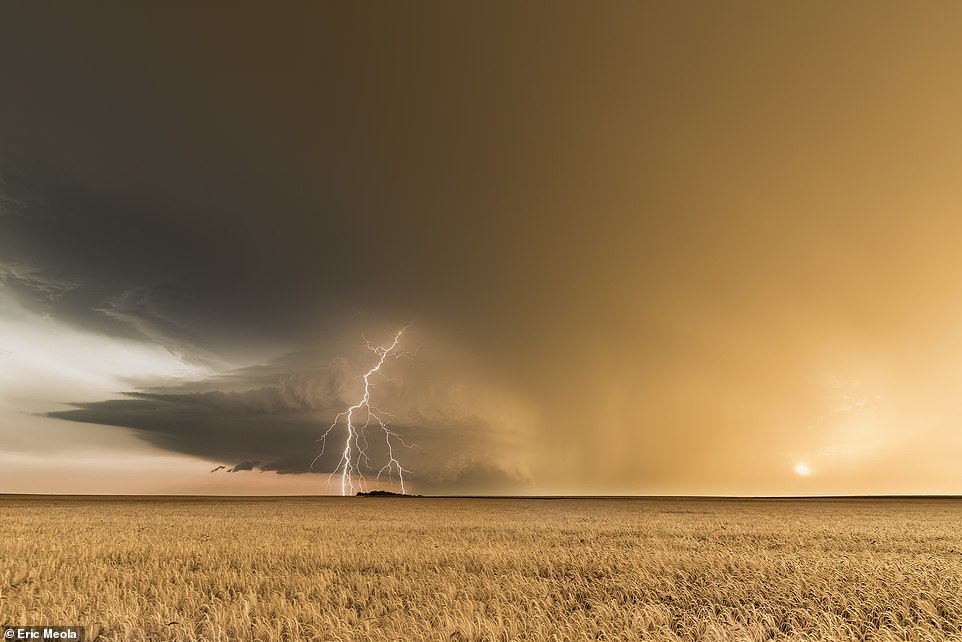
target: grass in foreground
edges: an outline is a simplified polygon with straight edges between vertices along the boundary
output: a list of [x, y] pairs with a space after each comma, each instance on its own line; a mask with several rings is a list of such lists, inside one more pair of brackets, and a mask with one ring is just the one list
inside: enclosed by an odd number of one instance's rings
[[607, 639], [696, 640], [962, 640], [962, 502], [951, 500], [858, 501], [586, 500], [492, 500], [353, 498], [272, 500], [110, 500], [0, 498], [0, 624], [86, 624], [90, 640], [532, 640]]

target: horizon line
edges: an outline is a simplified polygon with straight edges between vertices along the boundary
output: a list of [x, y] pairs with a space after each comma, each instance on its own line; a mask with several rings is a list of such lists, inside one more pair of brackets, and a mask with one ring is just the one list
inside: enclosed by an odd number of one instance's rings
[[[614, 494], [604, 495], [559, 495], [541, 494], [525, 495], [521, 494], [501, 495], [467, 494], [460, 495], [454, 494], [399, 494], [383, 497], [389, 499], [399, 498], [418, 499], [508, 499], [531, 500], [598, 499], [688, 500], [832, 500], [909, 499], [962, 499], [962, 494], [944, 493], [884, 493], [880, 494], [829, 494], [807, 495], [673, 495], [669, 494], [653, 495]], [[238, 494], [151, 493], [32, 493], [0, 492], [0, 499], [25, 498], [78, 498], [82, 499], [145, 498], [249, 500], [294, 499], [360, 498], [354, 495], [314, 494], [248, 495]], [[373, 499], [369, 496], [362, 499]]]

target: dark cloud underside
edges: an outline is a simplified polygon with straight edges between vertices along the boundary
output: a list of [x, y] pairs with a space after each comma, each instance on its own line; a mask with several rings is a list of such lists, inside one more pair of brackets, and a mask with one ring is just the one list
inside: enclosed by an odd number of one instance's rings
[[[130, 392], [120, 399], [75, 404], [69, 409], [47, 413], [49, 417], [77, 422], [130, 428], [146, 441], [165, 450], [230, 464], [226, 472], [258, 470], [297, 474], [314, 472], [327, 474], [338, 467], [343, 447], [343, 434], [335, 430], [326, 444], [321, 438], [338, 413], [361, 398], [362, 382], [343, 360], [324, 363], [316, 354], [289, 355], [270, 364], [235, 371], [224, 377], [146, 392]], [[393, 430], [409, 447], [393, 443], [410, 474], [421, 490], [442, 490], [454, 488], [486, 489], [484, 481], [521, 488], [531, 476], [522, 463], [529, 452], [524, 441], [526, 426], [511, 427], [523, 412], [501, 393], [475, 385], [439, 381], [428, 351], [426, 362], [387, 366], [384, 375], [372, 381], [378, 404]], [[363, 471], [373, 479], [388, 458], [383, 436], [373, 426], [359, 433], [369, 455]], [[364, 424], [368, 416], [362, 411], [355, 414], [356, 426]]]

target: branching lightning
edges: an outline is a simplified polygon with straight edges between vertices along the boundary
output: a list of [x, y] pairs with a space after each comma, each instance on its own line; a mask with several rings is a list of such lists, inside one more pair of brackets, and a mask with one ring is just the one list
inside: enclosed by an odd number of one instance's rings
[[[371, 393], [375, 385], [371, 380], [375, 374], [387, 379], [380, 369], [389, 358], [414, 358], [412, 353], [399, 351], [398, 347], [402, 336], [409, 326], [405, 326], [398, 331], [392, 343], [387, 346], [373, 346], [365, 339], [365, 346], [379, 357], [377, 363], [363, 375], [364, 386], [362, 399], [337, 415], [331, 425], [319, 439], [323, 447], [311, 466], [324, 454], [329, 435], [342, 424], [345, 431], [344, 445], [339, 462], [329, 477], [329, 483], [340, 473], [341, 495], [354, 495], [358, 490], [365, 491], [367, 483], [362, 470], [373, 471], [367, 451], [369, 446], [367, 432], [372, 425], [380, 431], [386, 445], [387, 463], [377, 471], [376, 481], [386, 474], [391, 480], [396, 470], [401, 492], [406, 493], [404, 474], [412, 472], [403, 468], [395, 455], [395, 445], [411, 448], [403, 438], [391, 429], [386, 418], [390, 415], [371, 403]], [[361, 424], [359, 417], [364, 419]]]

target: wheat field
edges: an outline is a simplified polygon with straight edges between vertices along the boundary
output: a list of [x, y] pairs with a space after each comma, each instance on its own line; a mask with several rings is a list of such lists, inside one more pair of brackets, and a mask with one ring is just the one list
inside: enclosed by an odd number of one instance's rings
[[332, 498], [274, 499], [106, 499], [5, 497], [0, 500], [0, 625], [86, 625], [88, 640], [766, 640], [962, 640], [962, 503], [954, 500], [745, 500]]

